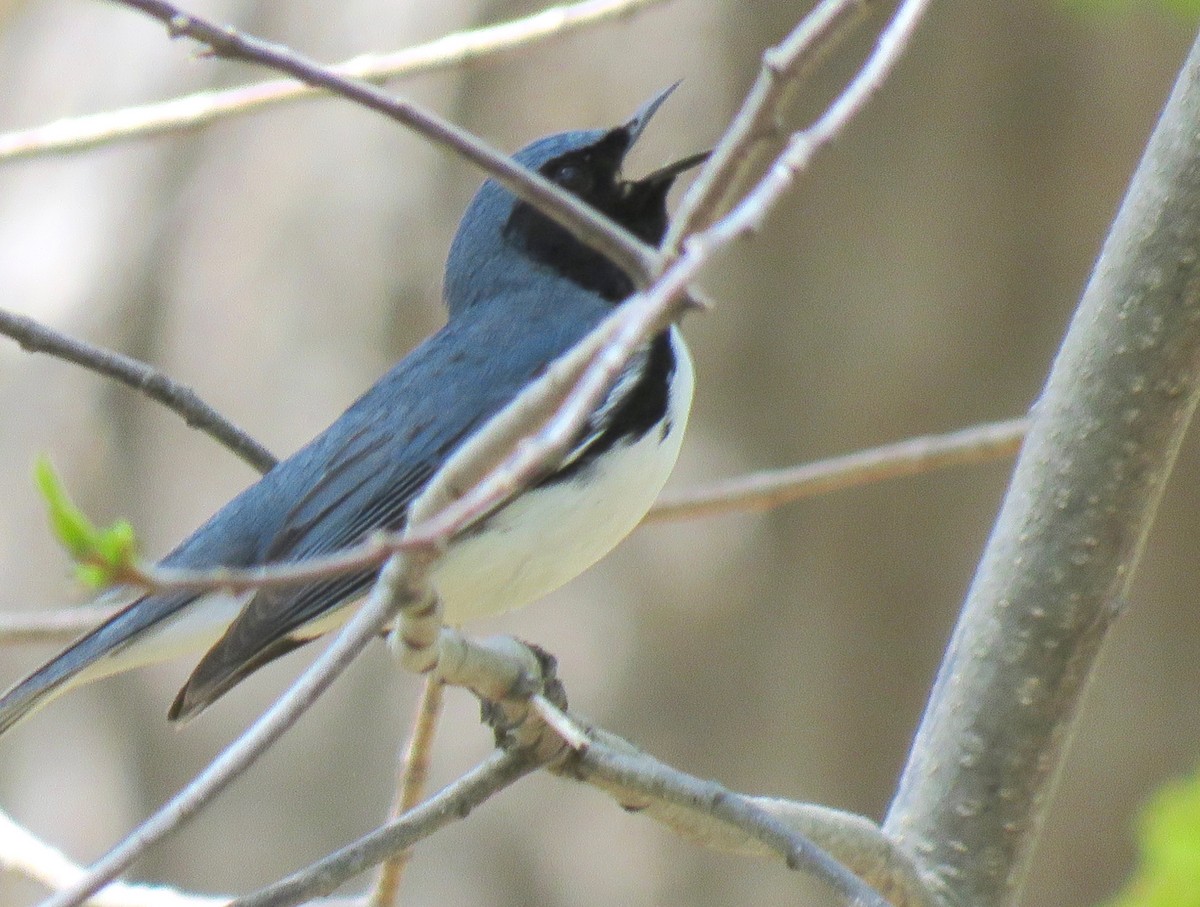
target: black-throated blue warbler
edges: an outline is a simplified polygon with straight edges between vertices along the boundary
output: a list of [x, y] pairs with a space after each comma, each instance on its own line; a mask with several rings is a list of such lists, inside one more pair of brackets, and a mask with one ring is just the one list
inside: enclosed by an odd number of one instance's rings
[[[485, 182], [465, 211], [449, 252], [444, 285], [449, 322], [388, 372], [325, 431], [233, 499], [160, 562], [171, 568], [245, 567], [303, 560], [352, 546], [378, 530], [402, 529], [410, 502], [458, 446], [634, 291], [633, 281], [620, 268], [491, 180]], [[548, 475], [449, 548], [431, 576], [451, 624], [518, 607], [557, 588], [598, 560], [635, 527], [657, 496], [677, 458], [693, 394], [693, 365], [674, 326], [653, 338], [635, 357], [592, 415], [573, 448]], [[169, 710], [171, 720], [190, 719], [255, 670], [345, 620], [348, 605], [367, 592], [376, 575], [370, 570], [300, 586], [241, 594], [145, 594], [0, 696], [0, 733], [69, 688], [115, 673], [199, 650], [208, 649]], [[521, 150], [514, 158], [578, 196], [649, 244], [659, 244], [667, 226], [666, 196], [675, 178], [707, 156], [696, 154], [635, 181], [621, 179], [625, 156], [671, 89], [649, 101], [629, 122], [608, 130], [574, 131], [545, 137]]]

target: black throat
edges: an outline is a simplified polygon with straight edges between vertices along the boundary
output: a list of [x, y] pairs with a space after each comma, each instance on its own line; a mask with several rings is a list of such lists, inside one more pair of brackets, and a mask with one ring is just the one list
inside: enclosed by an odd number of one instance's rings
[[566, 230], [526, 203], [518, 202], [503, 229], [504, 239], [527, 258], [612, 303], [618, 302], [633, 294], [635, 285], [629, 276], [605, 256], [578, 240]]

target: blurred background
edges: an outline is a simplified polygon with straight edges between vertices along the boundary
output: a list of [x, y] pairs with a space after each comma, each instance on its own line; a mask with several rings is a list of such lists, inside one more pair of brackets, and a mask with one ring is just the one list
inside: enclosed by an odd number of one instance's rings
[[[714, 263], [701, 281], [718, 306], [686, 323], [700, 384], [675, 487], [1023, 413], [1036, 395], [1120, 197], [1192, 37], [1194, 24], [1145, 2], [1098, 14], [1047, 0], [936, 5], [887, 87], [799, 183], [757, 236]], [[295, 450], [443, 319], [439, 298], [444, 251], [480, 174], [389, 122], [342, 102], [323, 99], [166, 137], [0, 167], [0, 305], [151, 362], [188, 385], [281, 455]], [[1006, 483], [1008, 462], [847, 491], [769, 513], [644, 527], [600, 565], [541, 603], [475, 629], [520, 634], [557, 653], [574, 708], [679, 767], [744, 791], [819, 801], [879, 818], [886, 808], [934, 673]], [[1198, 558], [1200, 445], [1184, 447], [1133, 591], [1087, 697], [1024, 902], [1037, 907], [1095, 904], [1118, 887], [1133, 861], [1132, 817], [1154, 787], [1200, 762]], [[58, 608], [84, 599], [49, 531], [29, 474], [34, 456], [48, 451], [86, 511], [98, 520], [131, 519], [150, 554], [161, 554], [255, 476], [244, 463], [132, 391], [0, 340], [0, 609]], [[683, 78], [629, 166], [636, 174], [713, 143], [757, 73], [761, 51], [784, 36], [808, 4], [671, 0], [638, 15], [453, 71], [407, 80], [395, 88], [510, 151], [547, 132], [619, 123], [657, 89]], [[794, 902], [798, 880], [783, 868], [700, 851], [586, 788], [535, 775], [421, 847], [406, 882], [407, 903], [699, 905]], [[375, 644], [264, 760], [203, 814], [137, 865], [134, 875], [197, 891], [236, 892], [267, 883], [369, 830], [384, 816], [417, 685]], [[100, 683], [62, 700], [0, 741], [0, 805], [77, 860], [92, 860], [196, 773], [294, 678], [314, 652], [277, 661], [180, 732], [166, 724], [165, 710], [192, 665], [182, 662]], [[0, 130], [256, 79], [249, 68], [203, 59], [152, 22], [112, 4], [51, 0], [0, 0]], [[194, 8], [329, 61], [400, 47], [538, 9], [538, 2], [205, 1]], [[487, 753], [490, 741], [468, 696], [452, 692], [433, 779], [441, 785]], [[788, 112], [791, 125], [818, 111], [871, 47], [872, 29], [863, 27]], [[50, 647], [0, 649], [0, 687], [45, 659]], [[40, 888], [0, 875], [0, 907], [32, 904]]]

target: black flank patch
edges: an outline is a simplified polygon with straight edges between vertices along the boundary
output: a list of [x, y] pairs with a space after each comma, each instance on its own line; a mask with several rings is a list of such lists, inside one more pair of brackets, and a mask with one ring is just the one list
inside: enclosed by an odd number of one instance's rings
[[[676, 368], [675, 356], [672, 350], [669, 331], [665, 331], [652, 340], [646, 366], [639, 381], [627, 394], [621, 404], [610, 413], [600, 433], [581, 454], [563, 468], [544, 477], [535, 487], [543, 487], [571, 480], [619, 443], [634, 443], [665, 420], [668, 407], [668, 389]], [[588, 424], [581, 433], [580, 440], [595, 431], [596, 426]], [[670, 423], [666, 422], [663, 428], [663, 439], [670, 432]]]

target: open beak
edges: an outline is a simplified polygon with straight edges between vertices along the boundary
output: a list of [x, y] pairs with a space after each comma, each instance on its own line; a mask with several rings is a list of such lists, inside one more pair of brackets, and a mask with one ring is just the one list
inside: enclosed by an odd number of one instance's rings
[[709, 150], [691, 155], [657, 170], [636, 182], [646, 185], [653, 185], [665, 183], [669, 185], [678, 175], [704, 163], [711, 155], [713, 151]]

